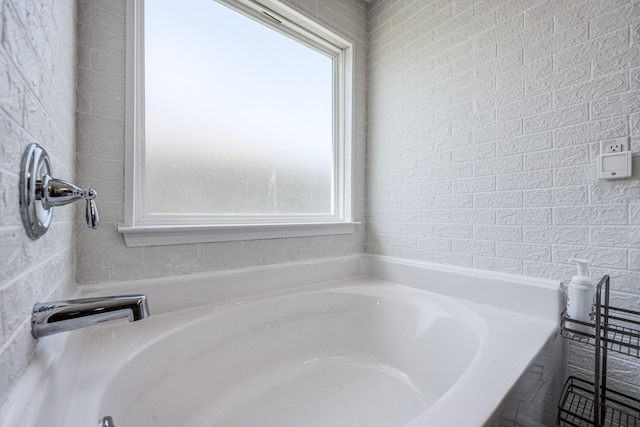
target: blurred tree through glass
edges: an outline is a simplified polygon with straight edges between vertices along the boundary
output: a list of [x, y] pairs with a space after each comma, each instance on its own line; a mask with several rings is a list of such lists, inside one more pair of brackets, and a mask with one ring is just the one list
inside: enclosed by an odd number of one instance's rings
[[145, 191], [148, 214], [166, 214], [263, 215], [332, 215], [334, 191], [334, 122], [334, 69], [333, 58], [212, 0], [152, 0], [145, 3], [144, 111], [145, 153]]

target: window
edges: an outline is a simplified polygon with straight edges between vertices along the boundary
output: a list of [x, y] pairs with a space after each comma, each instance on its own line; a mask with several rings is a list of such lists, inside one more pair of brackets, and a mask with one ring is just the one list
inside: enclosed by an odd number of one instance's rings
[[351, 193], [351, 138], [352, 46], [342, 38], [273, 0], [259, 4], [249, 0], [186, 0], [182, 2], [167, 0], [129, 0], [127, 15], [129, 40], [133, 40], [128, 47], [127, 154], [125, 221], [119, 228], [129, 246], [348, 233], [353, 232]]

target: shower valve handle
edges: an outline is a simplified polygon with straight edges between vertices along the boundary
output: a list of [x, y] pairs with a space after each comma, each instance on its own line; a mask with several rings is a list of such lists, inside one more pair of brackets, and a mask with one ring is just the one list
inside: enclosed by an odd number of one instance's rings
[[42, 201], [43, 206], [47, 209], [57, 206], [62, 206], [73, 202], [80, 199], [86, 200], [86, 215], [87, 227], [90, 229], [96, 229], [99, 224], [99, 216], [95, 199], [97, 195], [96, 191], [92, 189], [83, 189], [67, 181], [50, 177], [49, 175], [45, 175], [40, 182], [36, 184], [36, 198]]

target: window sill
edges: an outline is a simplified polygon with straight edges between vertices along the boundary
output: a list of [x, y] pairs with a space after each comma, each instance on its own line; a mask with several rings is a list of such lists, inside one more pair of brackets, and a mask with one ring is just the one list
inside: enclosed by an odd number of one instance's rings
[[131, 247], [153, 246], [231, 241], [278, 238], [346, 234], [353, 233], [358, 222], [316, 222], [314, 223], [282, 223], [242, 224], [190, 225], [157, 225], [129, 226], [119, 225], [118, 231], [123, 234], [126, 246]]

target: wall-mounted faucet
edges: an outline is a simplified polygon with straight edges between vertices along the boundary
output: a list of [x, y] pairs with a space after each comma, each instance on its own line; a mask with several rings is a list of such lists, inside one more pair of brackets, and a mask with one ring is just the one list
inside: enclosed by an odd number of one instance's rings
[[150, 316], [147, 300], [144, 295], [122, 295], [51, 302], [34, 304], [32, 315], [32, 336], [37, 339], [45, 336], [90, 326], [103, 322], [127, 317], [130, 322], [144, 319]]
[[22, 220], [28, 235], [33, 239], [39, 238], [47, 231], [51, 221], [53, 207], [65, 205], [81, 199], [86, 200], [86, 219], [88, 228], [95, 229], [99, 226], [99, 217], [95, 200], [97, 194], [95, 190], [91, 189], [84, 190], [69, 182], [51, 177], [51, 166], [47, 152], [37, 144], [33, 143], [28, 146], [23, 155], [20, 182], [20, 209]]

